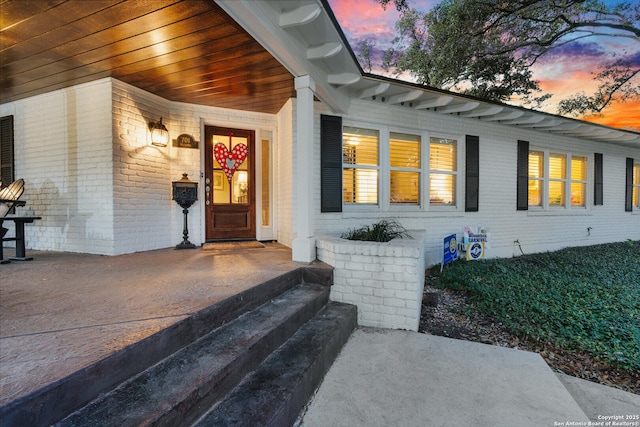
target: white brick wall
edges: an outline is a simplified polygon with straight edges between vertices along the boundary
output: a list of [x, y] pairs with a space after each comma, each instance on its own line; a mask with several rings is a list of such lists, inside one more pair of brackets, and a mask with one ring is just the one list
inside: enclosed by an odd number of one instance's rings
[[[624, 157], [640, 158], [640, 149], [576, 139], [528, 129], [517, 129], [475, 119], [467, 119], [452, 115], [445, 116], [432, 112], [368, 101], [354, 100], [348, 113], [342, 117], [345, 122], [352, 121], [375, 128], [385, 125], [394, 130], [415, 131], [457, 137], [464, 154], [464, 135], [477, 135], [480, 139], [480, 177], [479, 212], [465, 213], [463, 209], [437, 212], [417, 209], [397, 208], [383, 209], [376, 207], [357, 209], [344, 208], [342, 213], [318, 213], [316, 217], [316, 233], [337, 235], [351, 228], [372, 224], [383, 218], [393, 218], [409, 229], [424, 230], [427, 266], [441, 262], [442, 238], [455, 232], [461, 240], [464, 226], [486, 226], [491, 232], [489, 256], [508, 257], [520, 254], [520, 248], [513, 242], [518, 239], [524, 252], [528, 253], [559, 249], [563, 247], [589, 245], [640, 238], [640, 215], [624, 212]], [[558, 213], [536, 213], [532, 211], [516, 211], [516, 159], [518, 138], [529, 141], [532, 147], [553, 148], [563, 151], [572, 151], [590, 156], [595, 152], [604, 153], [604, 206], [594, 206], [591, 200], [587, 210]], [[464, 203], [464, 159], [459, 172], [460, 185], [460, 204]], [[315, 211], [320, 212], [320, 182], [314, 188]], [[319, 177], [319, 133], [316, 134], [316, 157], [314, 174]], [[592, 197], [593, 184], [590, 180], [586, 190]], [[589, 168], [592, 177], [593, 161], [590, 157]], [[317, 127], [321, 111], [317, 111]], [[587, 227], [592, 227], [589, 235]]]
[[421, 310], [421, 306], [424, 283], [425, 266], [423, 232], [412, 232], [413, 239], [395, 239], [387, 243], [352, 241], [330, 236], [321, 236], [317, 238], [317, 253], [318, 259], [334, 267], [334, 281], [330, 296], [332, 300], [356, 305], [358, 309], [358, 325], [418, 331]]
[[[256, 129], [275, 129], [274, 149], [279, 155], [274, 165], [274, 187], [279, 241], [289, 247], [293, 240], [294, 126], [295, 100], [288, 101], [277, 115], [272, 115], [171, 102], [118, 81], [107, 78], [10, 103], [0, 104], [0, 115], [15, 115], [16, 175], [26, 180], [24, 212], [43, 216], [43, 220], [27, 227], [28, 248], [108, 254], [117, 254], [172, 246], [180, 242], [182, 231], [182, 211], [171, 199], [171, 182], [180, 178], [183, 172], [200, 182], [200, 201], [204, 199], [202, 172], [205, 124]], [[586, 245], [640, 238], [640, 215], [624, 212], [624, 157], [640, 158], [640, 149], [586, 141], [528, 129], [509, 128], [492, 122], [449, 116], [371, 101], [354, 100], [345, 118], [372, 127], [387, 125], [395, 130], [418, 131], [455, 136], [462, 142], [466, 134], [480, 136], [480, 212], [467, 214], [461, 210], [438, 212], [407, 208], [350, 210], [347, 206], [342, 213], [320, 213], [320, 113], [332, 114], [320, 103], [316, 103], [313, 156], [314, 170], [305, 172], [315, 176], [312, 198], [316, 234], [340, 234], [348, 229], [375, 222], [382, 218], [395, 218], [408, 229], [424, 230], [427, 265], [439, 263], [442, 238], [452, 233], [461, 235], [464, 225], [485, 226], [491, 229], [491, 256], [513, 256], [521, 251], [513, 242], [518, 239], [525, 253], [552, 250], [567, 246]], [[604, 154], [604, 206], [591, 206], [583, 212], [555, 214], [515, 211], [516, 142], [519, 138], [527, 140], [535, 147], [575, 151], [591, 157], [595, 151]], [[162, 115], [173, 139], [182, 133], [192, 134], [200, 143], [200, 150], [152, 147], [147, 144], [149, 120], [156, 121]], [[199, 245], [204, 239], [204, 204], [199, 202], [190, 209], [189, 224], [190, 240]], [[463, 182], [464, 169], [458, 171]], [[592, 193], [592, 181], [587, 190]]]
[[172, 124], [166, 123], [170, 113], [170, 103], [164, 99], [119, 81], [113, 79], [113, 152], [114, 174], [113, 180], [114, 190], [114, 254], [119, 254], [167, 247], [172, 244], [169, 233], [171, 222], [170, 211], [172, 207], [169, 147], [157, 147], [149, 145], [149, 121], [157, 122], [161, 116], [169, 129]]
[[26, 227], [27, 248], [108, 254], [113, 252], [114, 231], [113, 226], [113, 178], [111, 108], [111, 84], [109, 78], [96, 81], [5, 104], [0, 105], [0, 115], [14, 115], [14, 137], [16, 177], [25, 179], [25, 190], [23, 198], [28, 204], [17, 213], [43, 216], [42, 220]]
[[[107, 78], [11, 103], [0, 104], [0, 115], [14, 115], [16, 159], [16, 176], [24, 178], [26, 183], [24, 198], [28, 203], [23, 212], [40, 216], [44, 219], [26, 227], [28, 248], [114, 255], [174, 246], [182, 240], [183, 217], [182, 210], [171, 198], [171, 182], [179, 179], [185, 171], [191, 179], [199, 181], [199, 199], [204, 201], [204, 187], [201, 175], [204, 156], [204, 124], [251, 129], [277, 129], [277, 116], [273, 115], [172, 102], [117, 80]], [[199, 150], [171, 147], [155, 147], [148, 144], [148, 123], [161, 117], [170, 131], [170, 140], [185, 132], [201, 142]], [[197, 245], [204, 241], [204, 204], [198, 202], [189, 211], [189, 240]], [[282, 119], [291, 126], [291, 115]]]

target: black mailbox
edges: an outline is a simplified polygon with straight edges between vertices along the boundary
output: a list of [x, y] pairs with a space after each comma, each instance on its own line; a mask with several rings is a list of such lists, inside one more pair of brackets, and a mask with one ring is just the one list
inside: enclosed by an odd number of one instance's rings
[[173, 190], [173, 198], [183, 209], [184, 218], [183, 241], [175, 247], [178, 249], [191, 249], [195, 248], [195, 245], [188, 241], [188, 208], [194, 204], [197, 200], [198, 183], [188, 179], [188, 175], [184, 173], [181, 180], [172, 182]]
[[188, 179], [188, 175], [184, 173], [181, 180], [173, 182], [173, 198], [183, 209], [187, 209], [197, 201], [197, 193], [198, 183]]

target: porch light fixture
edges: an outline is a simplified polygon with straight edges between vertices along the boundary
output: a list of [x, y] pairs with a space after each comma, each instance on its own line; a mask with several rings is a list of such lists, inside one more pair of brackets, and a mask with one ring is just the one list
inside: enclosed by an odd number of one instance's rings
[[149, 122], [149, 128], [151, 132], [151, 144], [155, 146], [162, 147], [166, 147], [168, 143], [169, 139], [169, 132], [165, 126], [162, 122], [162, 116], [158, 122]]

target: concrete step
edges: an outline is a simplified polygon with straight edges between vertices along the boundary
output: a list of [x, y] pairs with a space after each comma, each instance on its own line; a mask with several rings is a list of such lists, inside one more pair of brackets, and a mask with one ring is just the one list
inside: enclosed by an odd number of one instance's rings
[[315, 315], [328, 301], [329, 287], [315, 284], [303, 284], [293, 288], [255, 309], [214, 330], [87, 405], [56, 424], [58, 426], [139, 426], [143, 425], [168, 426], [185, 425], [200, 417], [204, 411], [229, 391], [248, 373], [258, 366], [265, 358], [286, 341], [304, 324]]
[[339, 303], [331, 302], [308, 322], [222, 400], [214, 406], [210, 411], [193, 425], [198, 427], [211, 426], [271, 426], [276, 427], [293, 425], [297, 417], [319, 385], [343, 346], [356, 326], [357, 314], [355, 306]]
[[[67, 376], [8, 404], [0, 407], [0, 423], [3, 427], [24, 426], [48, 426], [58, 422], [101, 396], [106, 394], [177, 352], [209, 334], [214, 330], [252, 311], [302, 283], [312, 283], [324, 285], [327, 289], [322, 291], [322, 298], [326, 300], [326, 293], [333, 279], [332, 270], [321, 266], [317, 267], [311, 266], [296, 269], [269, 280], [197, 312], [181, 321]], [[284, 335], [294, 333], [287, 330]]]

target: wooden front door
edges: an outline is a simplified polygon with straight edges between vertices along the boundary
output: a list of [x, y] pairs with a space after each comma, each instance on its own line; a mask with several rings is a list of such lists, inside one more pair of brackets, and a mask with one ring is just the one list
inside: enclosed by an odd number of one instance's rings
[[256, 239], [255, 210], [255, 138], [254, 131], [210, 126], [205, 126], [206, 145], [205, 154], [205, 183], [206, 237], [207, 241], [233, 239]]

